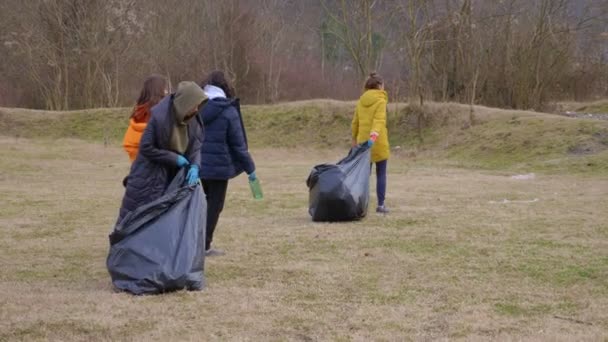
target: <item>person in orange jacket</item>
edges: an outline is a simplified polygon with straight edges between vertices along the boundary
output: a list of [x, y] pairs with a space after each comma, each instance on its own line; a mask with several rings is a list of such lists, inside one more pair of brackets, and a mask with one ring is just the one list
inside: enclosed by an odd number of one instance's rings
[[151, 108], [153, 107], [169, 94], [168, 83], [167, 79], [160, 75], [152, 74], [145, 79], [144, 84], [130, 118], [129, 127], [128, 127], [123, 140], [123, 147], [130, 159], [132, 164], [135, 160], [138, 153], [140, 141], [151, 115]]

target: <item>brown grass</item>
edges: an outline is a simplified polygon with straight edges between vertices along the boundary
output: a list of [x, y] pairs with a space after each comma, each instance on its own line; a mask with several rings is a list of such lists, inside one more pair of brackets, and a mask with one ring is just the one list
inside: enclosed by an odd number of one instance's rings
[[[397, 155], [390, 161], [388, 204], [394, 211], [386, 217], [373, 214], [361, 222], [342, 224], [312, 224], [307, 214], [307, 190], [304, 182], [312, 165], [338, 159], [344, 151], [285, 150], [275, 149], [253, 151], [266, 197], [262, 202], [252, 201], [244, 176], [230, 183], [227, 205], [218, 228], [216, 245], [227, 251], [226, 256], [206, 260], [207, 289], [202, 292], [140, 297], [113, 293], [105, 267], [108, 239], [123, 192], [121, 181], [128, 169], [127, 158], [122, 151], [74, 140], [36, 141], [1, 137], [0, 162], [0, 341], [19, 340], [155, 340], [356, 341], [379, 340], [522, 340], [595, 341], [608, 339], [608, 177], [596, 176], [538, 175], [533, 181], [513, 181], [508, 172], [453, 169], [424, 165]], [[536, 203], [495, 204], [490, 201], [536, 199]]]

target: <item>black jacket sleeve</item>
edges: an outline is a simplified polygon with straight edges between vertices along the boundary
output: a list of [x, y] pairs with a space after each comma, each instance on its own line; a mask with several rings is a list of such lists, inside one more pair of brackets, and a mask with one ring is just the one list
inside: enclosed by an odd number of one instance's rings
[[162, 164], [171, 167], [176, 167], [177, 159], [178, 155], [174, 152], [160, 148], [159, 143], [160, 131], [159, 123], [154, 115], [148, 123], [140, 142], [140, 152], [143, 156], [156, 163]]

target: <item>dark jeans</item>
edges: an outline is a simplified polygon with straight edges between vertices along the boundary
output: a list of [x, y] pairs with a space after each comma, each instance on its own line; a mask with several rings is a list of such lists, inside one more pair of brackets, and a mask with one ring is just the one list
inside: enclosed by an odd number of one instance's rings
[[384, 160], [376, 163], [377, 190], [378, 207], [384, 205], [386, 192], [387, 180], [387, 166], [388, 160]]
[[213, 238], [213, 235], [215, 230], [221, 213], [223, 209], [228, 185], [228, 180], [209, 180], [201, 179], [202, 184], [205, 192], [207, 201], [206, 240], [206, 250], [210, 249]]

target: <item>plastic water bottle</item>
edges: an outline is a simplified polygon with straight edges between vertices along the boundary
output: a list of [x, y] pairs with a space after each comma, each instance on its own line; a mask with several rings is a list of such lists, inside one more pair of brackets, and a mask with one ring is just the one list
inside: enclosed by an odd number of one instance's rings
[[260, 183], [258, 178], [257, 178], [253, 180], [249, 180], [249, 183], [252, 194], [254, 198], [255, 199], [259, 200], [263, 199], [263, 194]]

